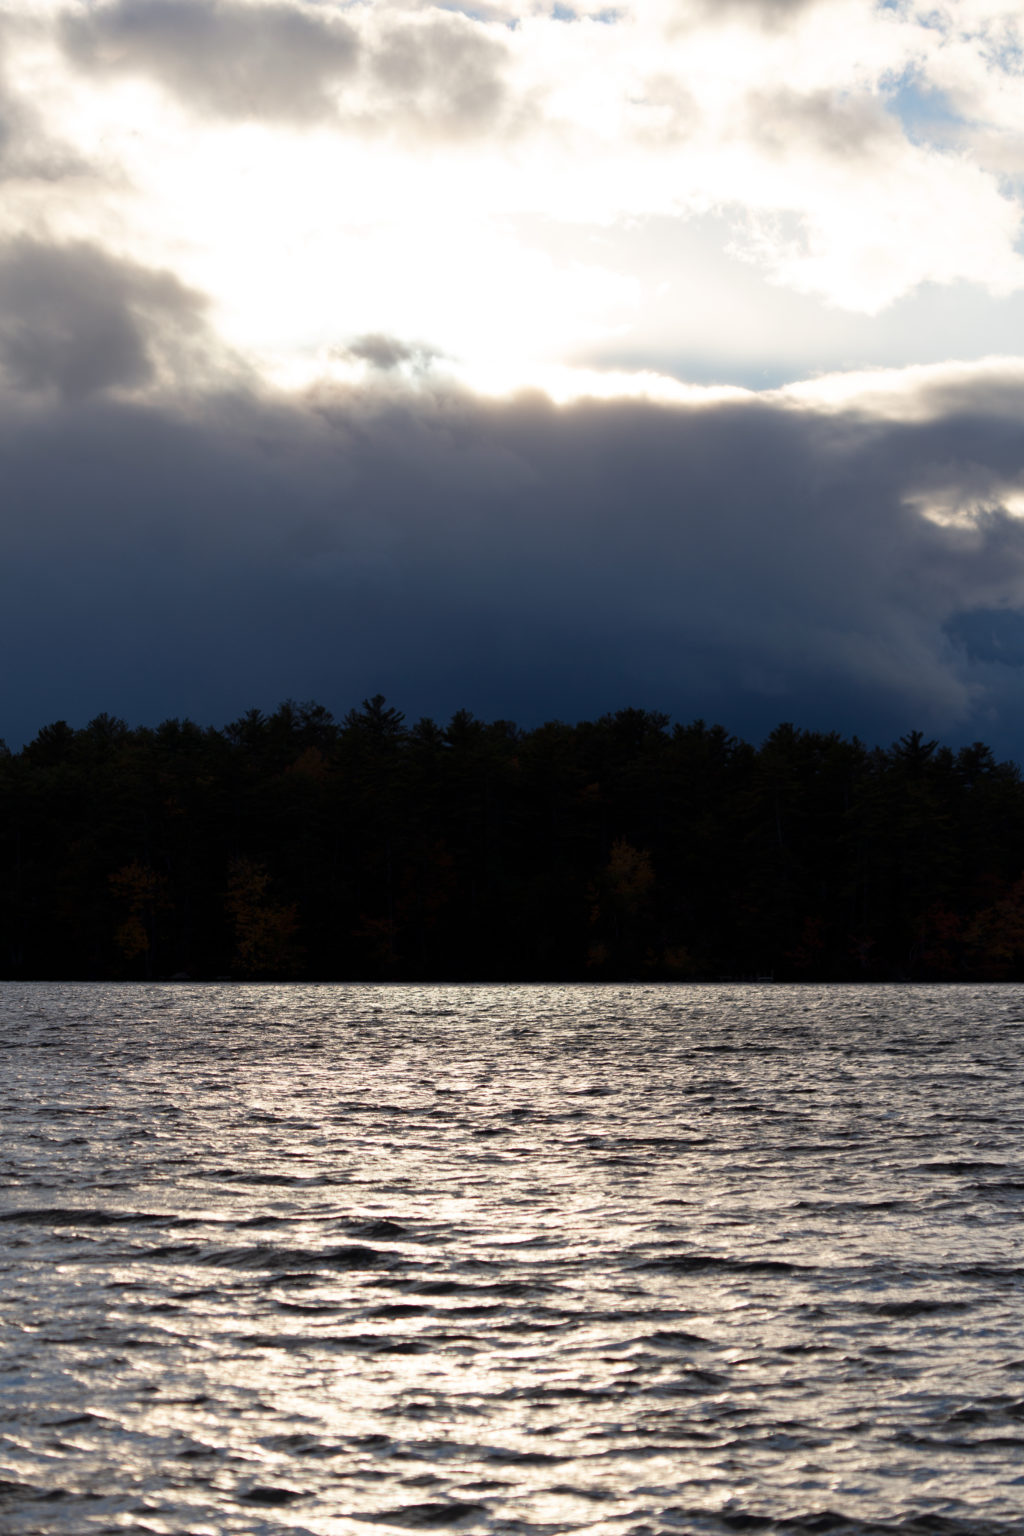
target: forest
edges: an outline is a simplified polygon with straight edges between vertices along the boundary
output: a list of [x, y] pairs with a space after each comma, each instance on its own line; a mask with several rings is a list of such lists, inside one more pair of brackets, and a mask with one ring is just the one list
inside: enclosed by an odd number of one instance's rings
[[955, 752], [912, 730], [887, 749], [783, 723], [758, 747], [702, 721], [673, 725], [663, 713], [632, 708], [573, 725], [554, 721], [531, 730], [458, 712], [446, 726], [425, 718], [413, 725], [378, 695], [338, 720], [319, 704], [284, 703], [271, 715], [254, 709], [222, 730], [176, 719], [145, 729], [102, 714], [82, 729], [50, 724], [19, 752], [0, 751], [0, 975], [6, 979], [611, 980], [935, 980], [1024, 978], [1024, 786], [1019, 769], [978, 743]]

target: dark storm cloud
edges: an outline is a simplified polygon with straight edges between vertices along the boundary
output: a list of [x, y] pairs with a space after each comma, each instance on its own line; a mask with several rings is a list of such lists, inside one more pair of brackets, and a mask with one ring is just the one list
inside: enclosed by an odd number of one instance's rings
[[56, 247], [26, 238], [0, 249], [0, 364], [10, 384], [25, 392], [53, 390], [71, 400], [110, 388], [137, 389], [186, 364], [195, 369], [202, 350], [202, 300], [169, 274], [154, 272], [115, 258], [96, 247], [85, 243]]
[[88, 10], [65, 13], [60, 26], [65, 53], [76, 66], [90, 72], [148, 76], [192, 109], [220, 117], [301, 124], [339, 119], [369, 131], [404, 126], [461, 135], [490, 124], [506, 105], [506, 91], [501, 76], [506, 51], [465, 16], [440, 14], [401, 20], [374, 18], [364, 36], [355, 25], [312, 8], [281, 4], [250, 5], [230, 0], [117, 0]]
[[66, 52], [78, 66], [99, 72], [149, 75], [178, 97], [202, 111], [231, 117], [307, 123], [332, 112], [331, 87], [351, 73], [360, 53], [355, 33], [347, 23], [289, 5], [254, 6], [223, 0], [118, 0], [63, 17], [62, 38]]
[[[921, 420], [889, 421], [852, 412], [826, 415], [792, 403], [741, 401], [690, 409], [620, 401], [556, 408], [539, 396], [494, 404], [442, 387], [323, 391], [302, 403], [235, 390], [138, 398], [82, 388], [0, 398], [6, 517], [0, 527], [0, 638], [6, 659], [0, 733], [15, 742], [60, 715], [79, 723], [102, 708], [147, 721], [182, 712], [213, 722], [286, 696], [316, 697], [338, 710], [379, 689], [409, 712], [447, 714], [459, 707], [530, 722], [556, 715], [575, 718], [631, 702], [719, 720], [754, 735], [784, 718], [889, 740], [911, 725], [1024, 753], [1019, 707], [1022, 675], [1011, 647], [988, 642], [1010, 631], [990, 615], [1024, 610], [1024, 524], [1000, 506], [1001, 489], [1022, 473], [1024, 386], [1010, 375], [978, 371], [921, 393]], [[136, 377], [165, 322], [163, 309], [137, 303], [132, 333], [113, 344], [107, 378]], [[985, 511], [943, 526], [923, 517], [919, 498], [937, 491], [983, 499]], [[59, 351], [50, 373], [60, 383], [68, 368]]]

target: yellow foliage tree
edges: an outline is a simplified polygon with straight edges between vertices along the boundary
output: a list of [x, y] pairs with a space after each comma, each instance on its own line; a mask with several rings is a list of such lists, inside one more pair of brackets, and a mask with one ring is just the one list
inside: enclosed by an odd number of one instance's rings
[[587, 965], [593, 969], [602, 970], [610, 964], [623, 965], [635, 969], [654, 960], [648, 946], [642, 943], [643, 913], [655, 883], [655, 876], [649, 852], [635, 847], [622, 837], [612, 843], [608, 861], [598, 883], [589, 889], [591, 938], [587, 954]]

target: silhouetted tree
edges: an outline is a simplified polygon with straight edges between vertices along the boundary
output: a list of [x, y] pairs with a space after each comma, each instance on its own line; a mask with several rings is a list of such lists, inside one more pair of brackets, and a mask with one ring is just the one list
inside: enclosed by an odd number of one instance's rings
[[378, 694], [337, 721], [320, 704], [286, 701], [270, 714], [253, 709], [220, 731], [177, 719], [140, 730], [104, 713], [79, 731], [58, 720], [17, 753], [0, 753], [0, 971], [9, 976], [218, 975], [429, 978], [715, 977], [770, 972], [780, 977], [1024, 977], [1024, 788], [1017, 765], [998, 762], [984, 742], [954, 752], [911, 730], [886, 750], [784, 723], [757, 748], [704, 721], [673, 725], [659, 712], [632, 708], [573, 725], [554, 720], [532, 730], [458, 711], [445, 726], [427, 719], [411, 725]]

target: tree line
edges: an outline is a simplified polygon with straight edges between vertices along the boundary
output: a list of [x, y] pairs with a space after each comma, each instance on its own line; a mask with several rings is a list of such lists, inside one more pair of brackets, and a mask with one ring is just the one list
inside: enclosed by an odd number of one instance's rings
[[446, 726], [425, 718], [412, 725], [379, 695], [337, 720], [321, 705], [285, 703], [269, 715], [254, 709], [221, 730], [174, 718], [155, 728], [134, 728], [103, 714], [78, 731], [58, 721], [18, 752], [0, 751], [0, 975], [9, 978], [258, 978], [439, 980], [1008, 979], [1024, 977], [1024, 786], [1019, 769], [978, 743], [955, 752], [914, 730], [886, 749], [784, 723], [757, 747], [702, 721], [672, 725], [667, 714], [632, 708], [573, 725], [553, 721], [531, 730], [458, 712]]

